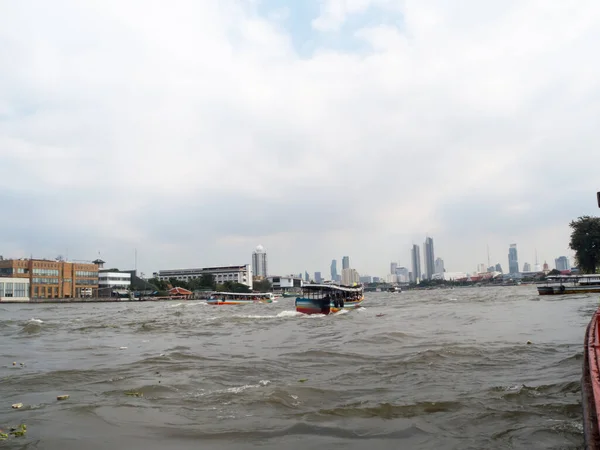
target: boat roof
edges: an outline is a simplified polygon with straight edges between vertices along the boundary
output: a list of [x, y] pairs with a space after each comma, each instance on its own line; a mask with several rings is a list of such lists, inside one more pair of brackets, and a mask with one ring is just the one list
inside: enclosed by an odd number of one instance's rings
[[600, 274], [583, 274], [581, 275], [551, 275], [547, 276], [547, 279], [556, 279], [554, 280], [563, 279], [585, 279], [596, 278], [600, 278]]
[[301, 288], [305, 290], [326, 291], [333, 291], [358, 292], [363, 290], [363, 286], [347, 286], [328, 284], [309, 284], [304, 286]]
[[256, 293], [246, 293], [228, 292], [224, 292], [214, 291], [211, 293], [215, 295], [219, 295], [248, 296], [267, 296], [273, 293], [268, 292]]

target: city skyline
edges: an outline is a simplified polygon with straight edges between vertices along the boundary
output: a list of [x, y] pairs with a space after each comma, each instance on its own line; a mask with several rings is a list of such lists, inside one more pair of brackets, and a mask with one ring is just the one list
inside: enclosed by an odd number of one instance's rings
[[[559, 5], [549, 2], [469, 3], [459, 15], [452, 4], [360, 1], [336, 9], [333, 0], [294, 2], [229, 2], [218, 8], [208, 2], [181, 2], [176, 9], [166, 5], [99, 3], [92, 14], [63, 0], [32, 8], [21, 2], [7, 2], [0, 7], [0, 30], [5, 58], [0, 60], [4, 88], [0, 97], [0, 201], [15, 219], [6, 220], [0, 240], [0, 254], [9, 257], [36, 257], [93, 260], [99, 251], [110, 264], [147, 273], [169, 267], [199, 267], [251, 263], [251, 251], [259, 242], [269, 249], [269, 273], [285, 273], [307, 269], [327, 274], [328, 260], [350, 254], [353, 268], [365, 275], [386, 274], [390, 260], [409, 268], [411, 242], [422, 244], [425, 235], [435, 236], [435, 253], [443, 256], [446, 271], [468, 271], [489, 258], [508, 271], [507, 247], [517, 242], [520, 261], [535, 264], [535, 248], [541, 263], [564, 255], [571, 260], [568, 223], [581, 215], [597, 215], [595, 169], [600, 161], [594, 119], [598, 113], [595, 51], [600, 39], [594, 29], [600, 6], [590, 1]], [[410, 193], [390, 202], [390, 193]], [[228, 30], [245, 30], [234, 37]]]

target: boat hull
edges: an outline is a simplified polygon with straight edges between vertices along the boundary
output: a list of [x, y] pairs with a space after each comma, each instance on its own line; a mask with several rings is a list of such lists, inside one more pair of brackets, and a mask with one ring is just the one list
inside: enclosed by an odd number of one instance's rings
[[313, 299], [298, 297], [295, 303], [296, 307], [296, 311], [305, 314], [333, 314], [345, 310], [350, 310], [359, 308], [364, 300], [364, 296], [356, 301], [346, 301], [343, 307], [335, 305], [333, 301], [329, 300]]
[[600, 450], [600, 434], [599, 430], [600, 426], [598, 419], [598, 411], [600, 408], [600, 348], [599, 311], [596, 311], [593, 316], [587, 328], [584, 343], [584, 348], [582, 378], [582, 398], [583, 420], [585, 447], [588, 450]]
[[539, 286], [537, 287], [539, 295], [556, 295], [577, 294], [596, 293], [600, 293], [600, 286], [596, 285], [592, 286], [568, 286], [565, 285], [561, 286]]

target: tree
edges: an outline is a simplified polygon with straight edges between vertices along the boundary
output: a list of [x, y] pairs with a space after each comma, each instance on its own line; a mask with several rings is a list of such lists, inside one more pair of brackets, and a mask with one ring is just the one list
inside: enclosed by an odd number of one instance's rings
[[258, 292], [270, 292], [272, 289], [272, 285], [267, 278], [262, 280], [253, 282], [253, 291]]
[[548, 274], [548, 275], [553, 276], [560, 275], [561, 273], [560, 271], [556, 269], [552, 269]]
[[581, 216], [577, 220], [570, 223], [572, 230], [570, 244], [570, 248], [575, 251], [575, 258], [577, 266], [582, 273], [591, 274], [596, 273], [600, 262], [600, 217]]
[[215, 291], [224, 292], [247, 293], [251, 293], [251, 289], [247, 285], [231, 281], [227, 281], [222, 284], [218, 284]]
[[155, 287], [157, 291], [163, 291], [167, 289], [167, 283], [164, 281], [157, 278], [152, 278], [148, 280], [149, 283]]

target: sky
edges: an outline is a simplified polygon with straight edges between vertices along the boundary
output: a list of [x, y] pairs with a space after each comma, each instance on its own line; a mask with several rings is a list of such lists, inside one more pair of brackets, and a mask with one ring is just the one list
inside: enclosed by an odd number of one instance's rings
[[474, 271], [478, 263], [498, 262], [507, 268], [508, 245], [517, 242], [520, 262], [548, 261], [552, 268], [556, 256], [569, 255], [569, 222], [582, 215], [598, 215], [595, 193], [600, 190], [600, 59], [600, 1], [582, 0], [577, 2], [448, 0], [281, 0], [157, 1], [0, 0], [0, 203], [3, 213], [0, 254], [6, 257], [65, 258], [84, 261], [101, 256], [109, 267], [134, 268], [146, 274], [165, 269], [251, 263], [251, 252], [261, 243], [268, 253], [270, 274], [329, 272], [330, 261], [346, 255], [361, 274], [385, 276], [391, 260], [409, 266], [411, 246], [433, 236], [436, 256], [443, 257], [447, 271]]

